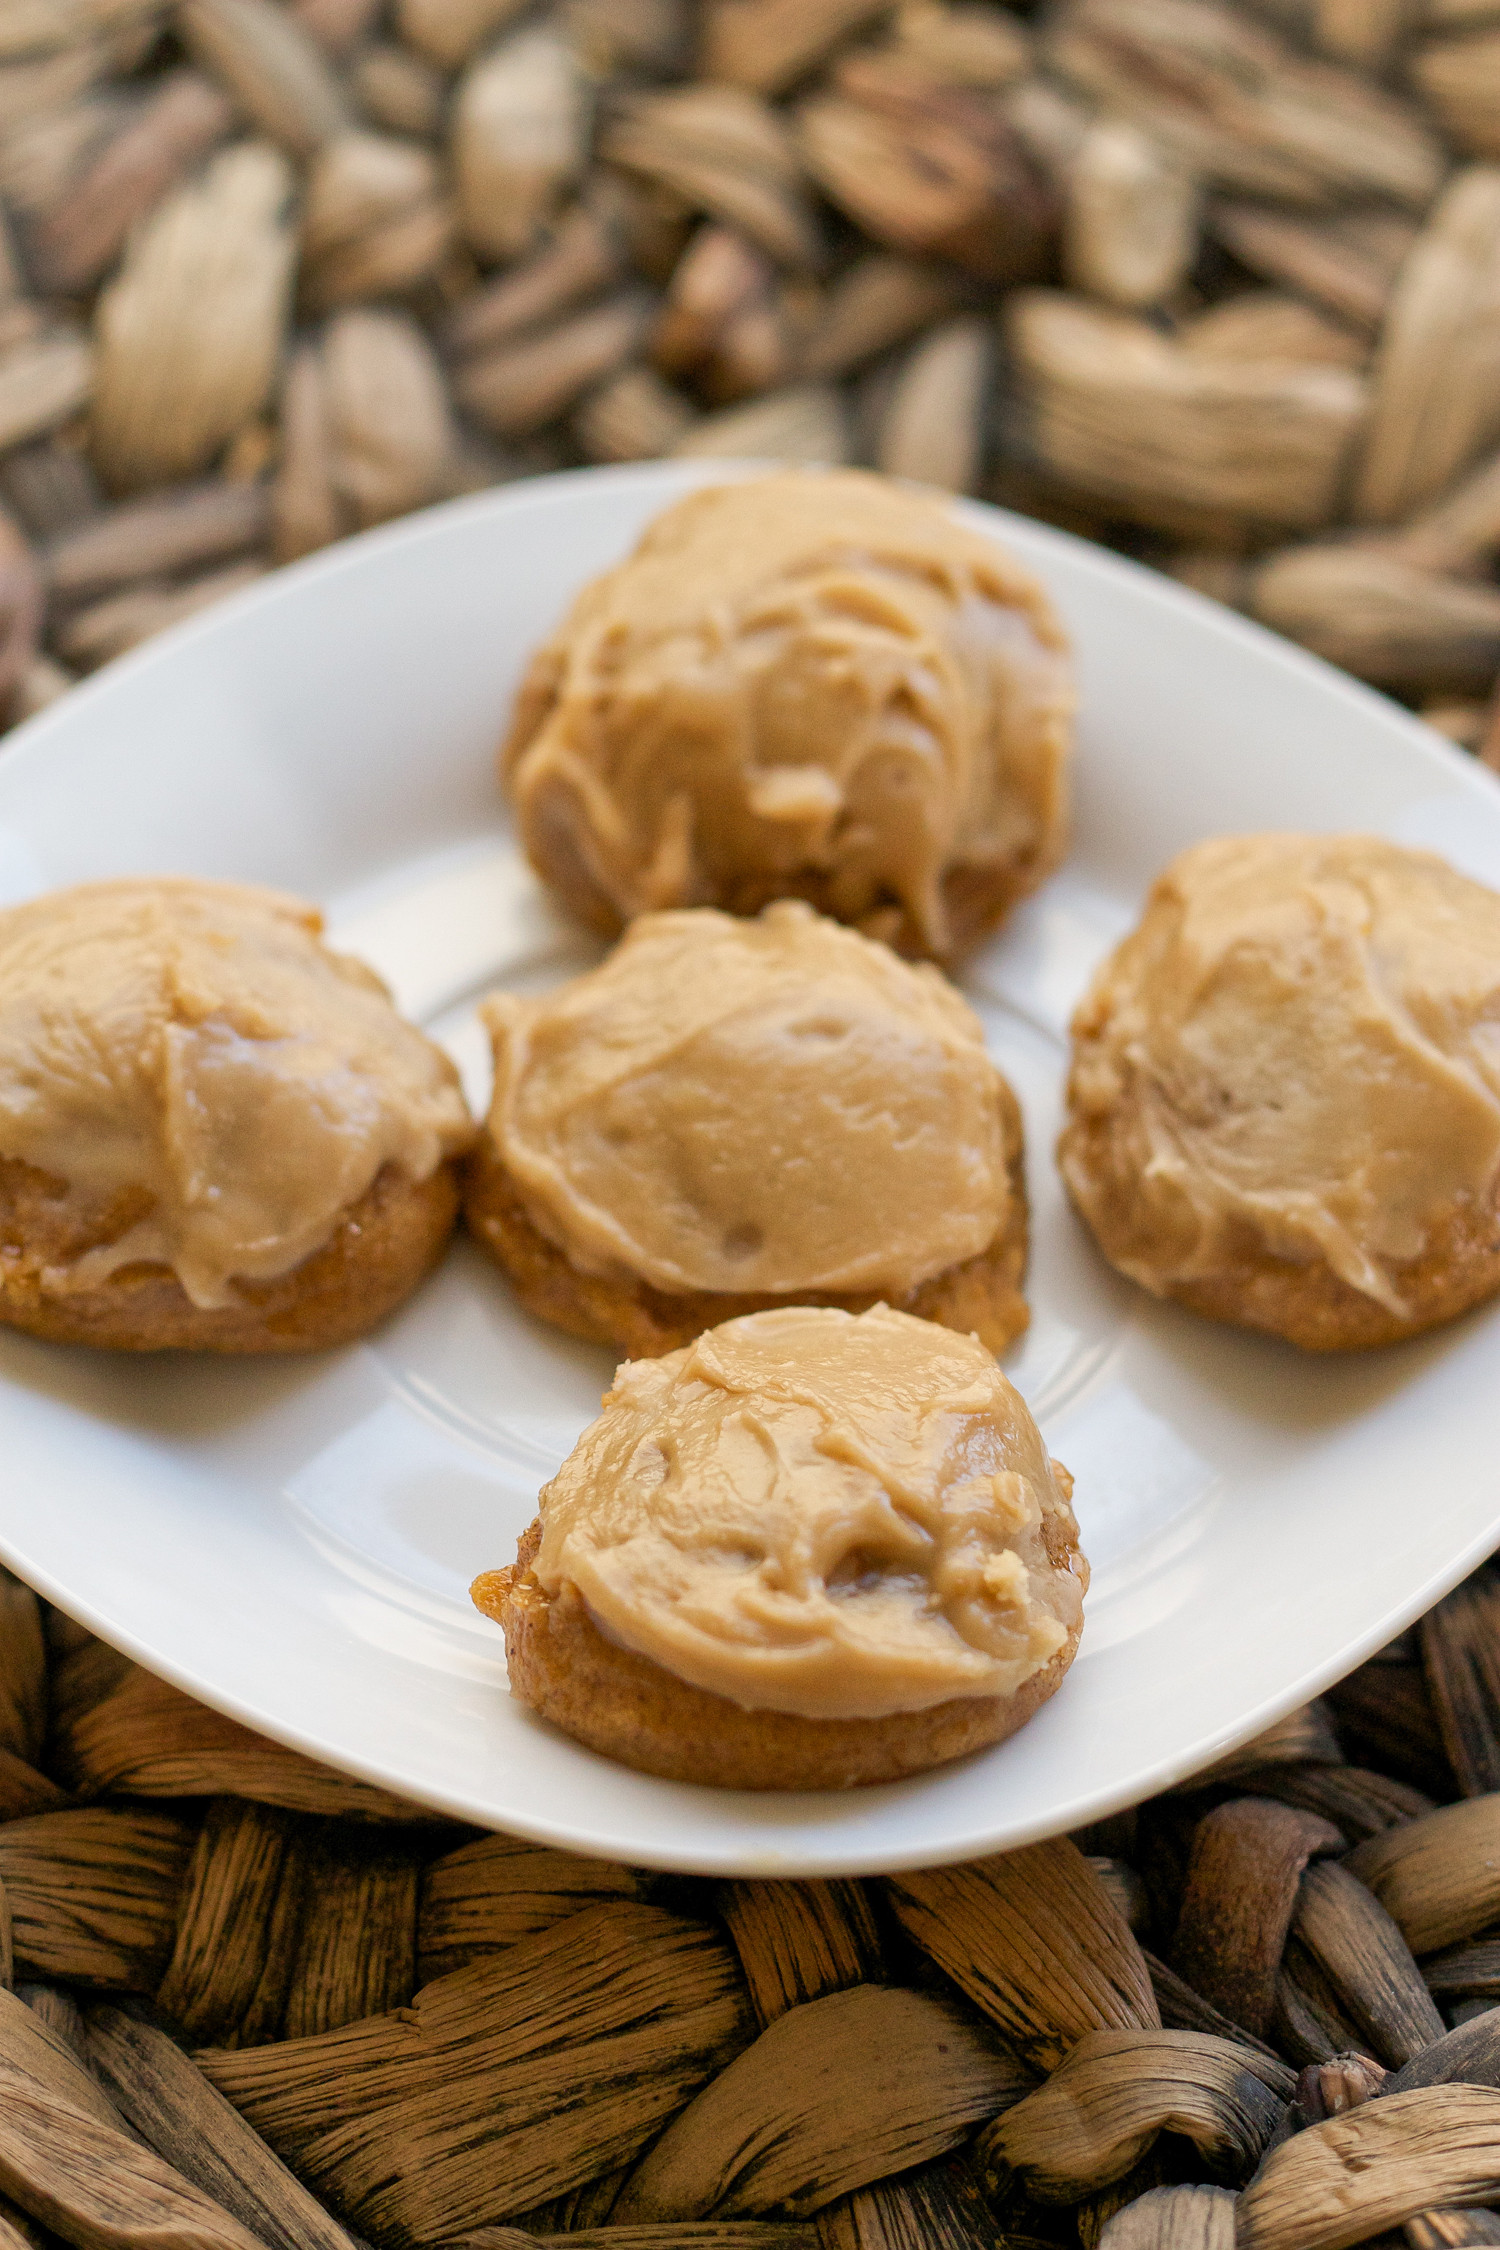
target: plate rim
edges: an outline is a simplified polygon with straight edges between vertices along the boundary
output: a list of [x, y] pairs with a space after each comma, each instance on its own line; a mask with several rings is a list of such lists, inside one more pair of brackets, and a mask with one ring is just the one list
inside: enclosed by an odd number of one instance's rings
[[[14, 730], [4, 747], [4, 767], [21, 784], [33, 761], [47, 757], [54, 734], [119, 683], [175, 661], [179, 652], [336, 576], [358, 572], [369, 559], [440, 537], [447, 526], [547, 506], [580, 483], [662, 495], [765, 473], [786, 465], [760, 459], [690, 459], [559, 470], [438, 504], [341, 541], [272, 572], [102, 668]], [[1452, 1589], [1500, 1543], [1500, 1479], [1496, 1473], [1490, 1527], [1334, 1657], [1309, 1668], [1208, 1742], [1200, 1740], [1121, 1782], [1018, 1825], [1001, 1845], [974, 1838], [938, 1847], [928, 1844], [819, 1855], [819, 1876], [889, 1872], [957, 1863], [988, 1850], [1011, 1850], [1101, 1819], [1188, 1780], [1341, 1679]], [[1059, 528], [982, 501], [941, 494], [960, 517], [999, 539], [1019, 534], [1030, 547], [1056, 552], [1106, 586], [1120, 576], [1167, 611], [1342, 699], [1397, 730], [1439, 778], [1484, 791], [1500, 789], [1500, 779], [1379, 690], [1147, 565]], [[68, 1593], [58, 1573], [18, 1560], [20, 1550], [0, 1524], [0, 1556], [49, 1602], [190, 1698], [291, 1751], [469, 1826], [486, 1826], [470, 1800], [414, 1775], [393, 1782], [389, 1765], [323, 1743], [314, 1734], [260, 1710], [250, 1696], [204, 1684], [190, 1666], [151, 1646], [146, 1636], [104, 1620], [97, 1604]], [[664, 1845], [658, 1853], [632, 1848], [631, 1864], [694, 1874], [798, 1874], [797, 1855], [768, 1850], [735, 1858]], [[617, 1858], [618, 1850], [578, 1832], [573, 1821], [521, 1808], [497, 1831], [595, 1858]], [[776, 1802], [811, 1801], [795, 1792], [775, 1792]], [[711, 1792], [738, 1799], [758, 1793]]]
[[[363, 558], [418, 544], [445, 526], [543, 501], [582, 482], [628, 491], [663, 480], [687, 491], [710, 485], [718, 475], [730, 482], [796, 468], [814, 474], [839, 464], [791, 463], [761, 456], [697, 457], [567, 468], [525, 477], [415, 510], [281, 565], [165, 629], [71, 685], [64, 694], [11, 729], [0, 742], [4, 765], [37, 755], [56, 723], [120, 680], [146, 672], [185, 647], [269, 606], [294, 598], [299, 589], [358, 568]], [[1451, 778], [1460, 773], [1483, 788], [1500, 789], [1499, 777], [1392, 697], [1271, 628], [1138, 560], [1077, 534], [996, 503], [899, 478], [882, 479], [945, 502], [959, 517], [992, 534], [995, 523], [1054, 549], [1107, 582], [1120, 574], [1167, 610], [1186, 614], [1231, 643], [1255, 650], [1291, 673], [1337, 690], [1355, 706], [1399, 723], [1412, 745]]]
[[[823, 1854], [809, 1871], [773, 1846], [741, 1855], [632, 1847], [628, 1865], [658, 1872], [729, 1879], [840, 1880], [959, 1865], [990, 1854], [1004, 1855], [1093, 1824], [1175, 1788], [1215, 1765], [1335, 1684], [1420, 1618], [1495, 1551], [1500, 1531], [1500, 1494], [1497, 1490], [1494, 1530], [1471, 1543], [1456, 1568], [1443, 1569], [1365, 1635], [1351, 1664], [1340, 1657], [1301, 1676], [1291, 1687], [1263, 1700], [1243, 1726], [1237, 1722], [1217, 1743], [1169, 1757], [1115, 1787], [1100, 1790], [1071, 1806], [1063, 1818], [1047, 1813], [1021, 1824], [1002, 1844], [973, 1839], [934, 1849], [918, 1845], [881, 1849], [872, 1861], [869, 1853]], [[26, 1572], [26, 1585], [155, 1676], [224, 1717], [330, 1771], [369, 1784], [412, 1805], [417, 1819], [424, 1812], [583, 1858], [619, 1863], [620, 1853], [576, 1833], [568, 1821], [521, 1814], [503, 1826], [477, 1819], [472, 1803], [417, 1779], [394, 1787], [388, 1770], [348, 1752], [330, 1755], [326, 1748], [276, 1719], [247, 1715], [244, 1700], [200, 1685], [174, 1660], [148, 1651], [137, 1635], [101, 1627], [88, 1605], [57, 1598], [50, 1574]], [[826, 1794], [846, 1802], [860, 1792], [753, 1792], [710, 1789], [709, 1794], [814, 1803]], [[0, 1531], [0, 1561], [15, 1570], [9, 1543]]]

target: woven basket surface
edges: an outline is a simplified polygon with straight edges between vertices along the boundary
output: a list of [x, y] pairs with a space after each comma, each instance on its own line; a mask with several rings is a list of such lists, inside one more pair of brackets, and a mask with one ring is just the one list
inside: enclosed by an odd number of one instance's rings
[[564, 2236], [582, 2250], [961, 2250], [1007, 2243], [1320, 2246], [1500, 2242], [1500, 1737], [1500, 1571], [1487, 1564], [1400, 1639], [1329, 1692], [1191, 1783], [1081, 1833], [964, 1866], [859, 1882], [716, 1882], [649, 1874], [457, 1827], [261, 1740], [142, 1672], [9, 1578], [0, 1582], [0, 2247], [63, 2240], [87, 2250], [395, 2250], [449, 2242], [503, 2250]]

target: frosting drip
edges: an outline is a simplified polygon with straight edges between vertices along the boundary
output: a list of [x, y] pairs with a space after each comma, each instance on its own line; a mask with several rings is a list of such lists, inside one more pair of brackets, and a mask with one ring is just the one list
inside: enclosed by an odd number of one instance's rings
[[1034, 886], [1062, 854], [1066, 816], [1064, 764], [1072, 703], [1065, 638], [1043, 589], [989, 539], [961, 525], [942, 502], [858, 472], [795, 472], [695, 493], [660, 517], [629, 560], [584, 589], [560, 630], [533, 660], [504, 754], [505, 775], [530, 847], [581, 870], [606, 926], [651, 909], [708, 903], [751, 914], [773, 897], [803, 893], [839, 918], [891, 937], [902, 920], [922, 948], [941, 955], [950, 945], [945, 879], [1007, 869], [1018, 893]]
[[1304, 1261], [1320, 1255], [1349, 1285], [1401, 1315], [1401, 1265], [1422, 1255], [1432, 1222], [1456, 1202], [1490, 1195], [1500, 1163], [1500, 897], [1431, 855], [1362, 836], [1262, 835], [1214, 840], [1181, 854], [1155, 884], [1140, 926], [1105, 964], [1075, 1017], [1069, 1124], [1058, 1153], [1070, 1189], [1086, 1213], [1103, 1192], [1089, 1159], [1089, 1126], [1104, 1120], [1133, 1177], [1138, 1204], [1124, 1249], [1110, 1224], [1111, 1257], [1154, 1290], [1216, 1270], [1248, 1224], [1276, 1257]]
[[604, 1632], [686, 1681], [744, 1706], [818, 1718], [877, 1717], [962, 1697], [1012, 1694], [1057, 1654], [1080, 1619], [1088, 1569], [1078, 1549], [1068, 1473], [1051, 1461], [1025, 1404], [977, 1341], [879, 1306], [860, 1316], [814, 1308], [784, 1308], [725, 1323], [686, 1350], [621, 1367], [600, 1414], [539, 1500], [543, 1537], [532, 1570], [549, 1595], [572, 1582]]
[[584, 1271], [624, 1271], [671, 1292], [903, 1291], [988, 1247], [1008, 1213], [1005, 1112], [1014, 1099], [984, 1049], [980, 1021], [934, 968], [917, 966], [796, 902], [782, 902], [750, 921], [703, 909], [641, 917], [603, 965], [537, 1002], [498, 995], [482, 1009], [495, 1039], [496, 1079], [488, 1130], [535, 1223]]
[[181, 880], [95, 882], [0, 912], [0, 1158], [18, 1160], [62, 1181], [74, 1196], [99, 1209], [122, 1196], [150, 1203], [119, 1236], [47, 1277], [51, 1288], [92, 1289], [126, 1264], [168, 1265], [194, 1303], [208, 1309], [229, 1303], [233, 1279], [266, 1280], [288, 1272], [327, 1240], [342, 1212], [362, 1197], [387, 1163], [419, 1182], [474, 1137], [455, 1070], [439, 1049], [399, 1017], [375, 973], [319, 943], [320, 916], [295, 900], [248, 887]]

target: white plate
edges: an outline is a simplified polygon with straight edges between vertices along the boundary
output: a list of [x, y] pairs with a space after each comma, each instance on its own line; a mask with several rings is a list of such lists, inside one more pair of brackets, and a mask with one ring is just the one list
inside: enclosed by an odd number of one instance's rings
[[[1094, 1578], [1081, 1654], [1057, 1698], [1011, 1743], [926, 1778], [840, 1796], [754, 1796], [662, 1784], [591, 1756], [507, 1700], [501, 1637], [466, 1601], [471, 1574], [509, 1559], [541, 1485], [594, 1412], [611, 1360], [526, 1318], [468, 1243], [374, 1341], [307, 1363], [137, 1362], [0, 1335], [0, 1553], [70, 1613], [201, 1699], [312, 1755], [472, 1821], [643, 1864], [725, 1873], [834, 1874], [949, 1861], [1067, 1829], [1185, 1776], [1339, 1676], [1443, 1593], [1500, 1538], [1494, 1398], [1500, 1389], [1500, 1306], [1411, 1345], [1348, 1360], [1315, 1360], [1155, 1304], [1106, 1270], [1065, 1207], [1051, 1157], [1067, 1014], [1095, 958], [1132, 919], [1151, 874], [1180, 846], [1212, 832], [1362, 826], [1428, 845], [1500, 885], [1500, 788], [1384, 700], [1160, 578], [1050, 530], [968, 507], [1045, 576], [1076, 634], [1082, 682], [1076, 847], [1066, 868], [976, 960], [965, 982], [1026, 1107], [1034, 1218], [1033, 1329], [1010, 1369], [1069, 1466]], [[492, 982], [542, 987], [592, 957], [551, 912], [505, 838], [492, 754], [522, 661], [580, 582], [619, 556], [667, 499], [725, 468], [682, 464], [550, 478], [412, 519], [287, 572], [117, 666], [29, 726], [0, 761], [0, 897], [116, 872], [182, 871], [271, 882], [325, 901], [340, 939], [379, 964], [406, 1007], [448, 1038], [483, 1095], [471, 1003]]]

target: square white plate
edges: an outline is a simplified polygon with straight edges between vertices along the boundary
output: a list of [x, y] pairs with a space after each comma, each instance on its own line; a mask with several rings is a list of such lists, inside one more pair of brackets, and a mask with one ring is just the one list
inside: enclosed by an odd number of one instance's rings
[[[1187, 1775], [1342, 1674], [1444, 1592], [1500, 1539], [1500, 1304], [1417, 1343], [1346, 1360], [1314, 1359], [1154, 1303], [1106, 1270], [1065, 1205], [1052, 1161], [1068, 1014], [1094, 961], [1134, 917], [1151, 874], [1188, 841], [1234, 829], [1363, 827], [1429, 846], [1500, 886], [1500, 787], [1395, 706], [1162, 578], [1044, 527], [965, 506], [1044, 576], [1075, 633], [1081, 679], [1076, 846], [1065, 869], [970, 966], [964, 983], [1025, 1106], [1034, 1219], [1031, 1333], [1008, 1366], [1077, 1481], [1077, 1508], [1095, 1574], [1081, 1654], [1058, 1696], [1009, 1744], [924, 1778], [844, 1795], [748, 1795], [667, 1785], [593, 1757], [507, 1699], [501, 1634], [467, 1603], [470, 1576], [510, 1559], [539, 1489], [594, 1412], [612, 1362], [519, 1313], [498, 1273], [464, 1241], [406, 1309], [364, 1346], [286, 1364], [116, 1358], [0, 1334], [0, 1554], [71, 1614], [204, 1701], [314, 1756], [467, 1820], [642, 1864], [727, 1873], [834, 1874], [940, 1863], [1067, 1829]], [[406, 1008], [450, 1041], [481, 1101], [486, 1070], [472, 1003], [495, 982], [535, 990], [594, 955], [552, 912], [507, 839], [493, 756], [522, 663], [580, 583], [625, 552], [645, 522], [684, 488], [737, 473], [719, 464], [656, 465], [543, 479], [408, 520], [287, 571], [104, 673], [27, 727], [0, 759], [0, 899], [116, 872], [184, 872], [278, 884], [326, 904], [337, 940], [377, 964]]]

